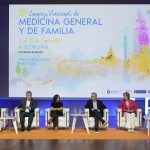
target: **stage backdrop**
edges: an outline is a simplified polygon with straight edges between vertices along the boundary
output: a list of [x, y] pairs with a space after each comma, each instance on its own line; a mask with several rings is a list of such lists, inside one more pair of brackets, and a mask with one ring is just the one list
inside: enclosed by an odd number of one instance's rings
[[149, 47], [150, 23], [150, 5], [10, 5], [9, 8], [9, 97], [20, 97], [24, 96], [26, 90], [32, 90], [34, 97], [50, 97], [57, 93], [61, 95], [61, 97], [88, 97], [92, 91], [97, 92], [99, 97], [122, 97], [122, 93], [125, 91], [129, 91], [133, 97], [141, 97], [150, 96], [150, 51]]

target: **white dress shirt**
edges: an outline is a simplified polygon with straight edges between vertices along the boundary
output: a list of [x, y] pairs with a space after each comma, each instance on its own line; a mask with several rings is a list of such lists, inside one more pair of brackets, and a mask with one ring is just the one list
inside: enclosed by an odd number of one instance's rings
[[[30, 107], [30, 102], [32, 101], [28, 100], [27, 99], [26, 106], [29, 107]], [[25, 109], [25, 112], [29, 112], [29, 109]]]
[[93, 109], [97, 109], [97, 101], [93, 101]]

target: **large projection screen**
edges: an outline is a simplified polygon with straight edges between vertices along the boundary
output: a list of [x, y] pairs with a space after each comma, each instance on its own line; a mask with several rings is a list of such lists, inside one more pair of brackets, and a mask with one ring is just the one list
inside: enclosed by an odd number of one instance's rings
[[9, 97], [22, 97], [28, 89], [33, 92], [34, 97], [50, 97], [57, 93], [62, 97], [88, 97], [92, 91], [97, 92], [98, 96], [103, 97], [121, 97], [123, 92], [128, 91], [134, 97], [141, 97], [150, 96], [150, 43], [149, 39], [150, 33], [150, 5], [10, 5], [9, 8]]

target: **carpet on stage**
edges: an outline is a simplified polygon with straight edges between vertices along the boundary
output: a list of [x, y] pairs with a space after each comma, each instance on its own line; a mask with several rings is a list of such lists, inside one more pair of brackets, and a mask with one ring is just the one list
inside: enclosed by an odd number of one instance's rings
[[57, 131], [56, 131], [52, 129], [41, 128], [39, 129], [33, 129], [30, 131], [26, 131], [26, 130], [23, 132], [19, 131], [18, 135], [16, 134], [14, 130], [9, 130], [11, 129], [4, 130], [1, 132], [0, 133], [0, 139], [64, 139], [68, 140], [77, 139], [100, 139], [98, 140], [105, 139], [115, 139], [120, 140], [125, 139], [129, 140], [129, 139], [133, 140], [137, 140], [150, 139], [150, 136], [148, 136], [147, 131], [142, 129], [138, 130], [137, 129], [135, 133], [128, 133], [127, 130], [111, 128], [109, 128], [105, 130], [100, 130], [100, 133], [96, 134], [94, 130], [90, 130], [90, 132], [88, 135], [85, 129], [83, 129], [79, 128], [75, 129], [74, 133], [71, 134], [71, 129], [65, 130], [67, 129], [60, 129]]

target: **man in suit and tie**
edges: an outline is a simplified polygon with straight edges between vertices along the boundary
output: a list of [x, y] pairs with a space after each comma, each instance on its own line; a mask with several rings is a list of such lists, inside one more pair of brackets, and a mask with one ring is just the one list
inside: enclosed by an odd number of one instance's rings
[[36, 106], [36, 102], [35, 101], [32, 97], [32, 93], [31, 91], [27, 91], [26, 94], [26, 98], [22, 100], [22, 101], [17, 108], [21, 109], [20, 110], [20, 119], [21, 127], [21, 131], [24, 131], [25, 129], [25, 124], [24, 126], [25, 121], [25, 117], [28, 117], [28, 125], [27, 129], [29, 132], [33, 121], [34, 114], [35, 116], [34, 111]]
[[101, 121], [103, 125], [107, 125], [105, 124], [109, 123], [102, 118], [103, 116], [103, 110], [107, 108], [106, 107], [103, 103], [102, 101], [97, 99], [97, 93], [93, 92], [91, 94], [91, 99], [87, 101], [86, 106], [85, 104], [85, 108], [88, 108], [89, 110], [90, 117], [94, 117], [95, 121], [95, 132], [98, 133], [99, 127], [98, 128], [99, 124], [99, 121]]

